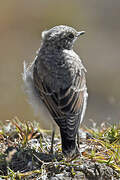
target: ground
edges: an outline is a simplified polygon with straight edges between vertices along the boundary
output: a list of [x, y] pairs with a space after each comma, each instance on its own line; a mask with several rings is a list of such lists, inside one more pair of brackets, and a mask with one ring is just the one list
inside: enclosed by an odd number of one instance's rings
[[38, 180], [36, 179], [53, 180], [65, 180], [69, 179], [77, 180], [75, 179], [98, 180], [115, 180], [120, 179], [120, 130], [119, 126], [111, 126], [109, 127], [104, 124], [102, 124], [100, 128], [93, 127], [89, 128], [91, 129], [85, 128], [80, 129], [80, 149], [79, 147], [80, 154], [75, 156], [71, 158], [66, 158], [62, 155], [61, 148], [61, 143], [59, 135], [55, 137], [54, 148], [54, 153], [50, 155], [51, 136], [51, 132], [40, 129], [39, 124], [36, 122], [30, 123], [32, 122], [23, 123], [17, 118], [12, 119], [5, 124], [1, 124], [0, 131], [0, 179], [31, 179]]

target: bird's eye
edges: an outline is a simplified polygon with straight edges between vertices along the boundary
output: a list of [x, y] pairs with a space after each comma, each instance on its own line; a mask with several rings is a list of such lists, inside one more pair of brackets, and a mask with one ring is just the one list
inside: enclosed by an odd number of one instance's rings
[[72, 33], [71, 33], [67, 36], [71, 39], [75, 38], [74, 37], [74, 34]]

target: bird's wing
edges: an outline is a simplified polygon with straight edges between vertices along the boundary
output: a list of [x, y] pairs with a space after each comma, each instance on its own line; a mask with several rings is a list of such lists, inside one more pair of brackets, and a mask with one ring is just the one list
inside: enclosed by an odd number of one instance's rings
[[66, 131], [66, 129], [71, 129], [71, 132], [73, 135], [72, 131], [76, 132], [75, 129], [77, 129], [79, 125], [81, 113], [82, 113], [84, 98], [84, 91], [86, 87], [86, 84], [85, 73], [83, 69], [81, 69], [81, 74], [77, 74], [74, 78], [74, 80], [70, 86], [68, 88], [64, 89], [60, 89], [58, 93], [54, 92], [48, 85], [45, 81], [40, 78], [37, 72], [37, 68], [35, 69], [34, 70], [34, 81], [35, 87], [39, 94], [41, 98], [47, 107], [51, 114], [54, 119], [60, 128], [61, 128]]

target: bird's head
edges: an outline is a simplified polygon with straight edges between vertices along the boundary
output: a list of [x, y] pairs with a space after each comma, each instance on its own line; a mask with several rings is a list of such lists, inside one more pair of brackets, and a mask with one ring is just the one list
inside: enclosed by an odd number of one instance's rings
[[67, 26], [63, 25], [59, 25], [54, 27], [49, 30], [45, 31], [42, 32], [42, 38], [43, 44], [46, 44], [51, 47], [51, 46], [55, 47], [59, 49], [72, 49], [74, 43], [77, 38], [81, 35], [85, 33], [84, 31], [79, 31], [81, 32], [76, 31], [74, 28]]

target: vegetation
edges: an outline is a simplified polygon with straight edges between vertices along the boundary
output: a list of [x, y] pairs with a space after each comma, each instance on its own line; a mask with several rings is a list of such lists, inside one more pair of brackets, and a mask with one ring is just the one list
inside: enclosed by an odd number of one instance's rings
[[60, 138], [59, 136], [55, 138], [54, 150], [54, 154], [49, 154], [51, 142], [51, 132], [40, 129], [38, 122], [28, 122], [22, 123], [17, 117], [12, 120], [7, 121], [7, 124], [1, 124], [0, 129], [0, 178], [3, 179], [49, 179], [53, 180], [61, 179], [61, 180], [69, 178], [74, 179], [90, 179], [94, 180], [101, 179], [120, 179], [120, 126], [113, 125], [108, 127], [108, 126], [102, 123], [100, 128], [94, 128], [96, 127], [90, 129], [86, 128], [80, 129], [81, 134], [80, 141], [80, 155], [67, 159], [62, 156], [61, 149]]

